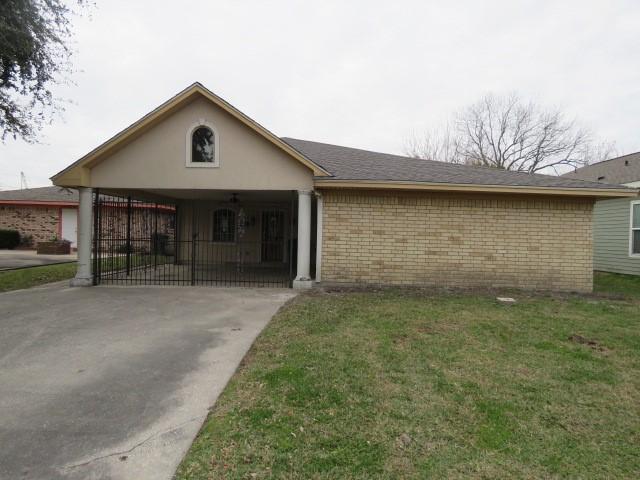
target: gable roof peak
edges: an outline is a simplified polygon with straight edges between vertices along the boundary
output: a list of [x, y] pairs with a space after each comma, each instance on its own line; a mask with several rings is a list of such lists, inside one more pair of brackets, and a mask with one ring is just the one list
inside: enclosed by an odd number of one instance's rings
[[[222, 109], [311, 170], [315, 176], [327, 176], [331, 175], [323, 167], [313, 161], [226, 101], [208, 89], [201, 82], [196, 81], [132, 124], [66, 168], [51, 177], [54, 184], [62, 186], [89, 186], [85, 174], [83, 182], [74, 180], [73, 184], [69, 184], [64, 177], [83, 178], [82, 170], [88, 168], [105, 159], [114, 151], [137, 137], [150, 128], [166, 118], [186, 103], [195, 94], [199, 94], [218, 107]], [[66, 175], [75, 170], [75, 175]]]

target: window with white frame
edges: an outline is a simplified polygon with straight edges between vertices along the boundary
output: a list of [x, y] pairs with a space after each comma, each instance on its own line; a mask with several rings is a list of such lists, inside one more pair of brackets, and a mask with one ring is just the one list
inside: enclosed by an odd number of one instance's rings
[[192, 167], [219, 167], [219, 139], [215, 128], [208, 121], [202, 120], [192, 126], [187, 132], [187, 160], [186, 165]]
[[640, 256], [640, 201], [631, 201], [630, 224], [630, 255], [635, 256]]
[[229, 209], [218, 209], [213, 212], [212, 225], [212, 241], [218, 243], [234, 243], [236, 240], [236, 211]]

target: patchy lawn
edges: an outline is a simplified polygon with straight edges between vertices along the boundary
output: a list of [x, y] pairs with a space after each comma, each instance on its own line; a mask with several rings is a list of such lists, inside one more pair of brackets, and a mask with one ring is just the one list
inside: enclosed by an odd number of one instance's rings
[[640, 300], [640, 276], [634, 276], [603, 272], [594, 272], [594, 293], [599, 294], [634, 298]]
[[0, 272], [0, 292], [28, 288], [44, 284], [72, 278], [75, 274], [77, 267], [75, 262], [73, 263], [68, 263], [34, 267], [30, 267], [22, 269], [3, 271]]
[[[370, 293], [318, 293], [301, 296], [281, 310], [262, 334], [227, 387], [176, 474], [176, 479], [204, 479], [287, 478], [291, 479], [382, 478], [638, 478], [640, 470], [640, 297], [619, 299], [572, 296], [519, 296], [516, 306], [499, 305], [489, 294], [443, 294], [396, 290]], [[633, 291], [634, 278], [611, 278], [598, 276], [598, 290], [603, 293]]]

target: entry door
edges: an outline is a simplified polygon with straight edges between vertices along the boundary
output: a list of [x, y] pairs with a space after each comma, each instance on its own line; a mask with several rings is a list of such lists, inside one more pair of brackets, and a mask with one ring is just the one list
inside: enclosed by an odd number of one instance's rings
[[262, 212], [261, 253], [261, 258], [262, 262], [284, 262], [284, 212], [279, 210], [266, 210]]
[[77, 234], [77, 210], [70, 208], [62, 208], [61, 221], [62, 222], [61, 229], [61, 233], [62, 239], [68, 240], [71, 244], [71, 248], [76, 248]]

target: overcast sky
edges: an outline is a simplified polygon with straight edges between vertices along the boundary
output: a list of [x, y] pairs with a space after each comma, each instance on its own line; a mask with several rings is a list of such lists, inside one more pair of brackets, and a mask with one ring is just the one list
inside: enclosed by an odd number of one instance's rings
[[63, 119], [43, 131], [38, 146], [11, 140], [0, 146], [0, 189], [18, 188], [20, 171], [24, 171], [31, 187], [51, 184], [48, 178], [196, 80], [200, 82], [276, 134], [400, 154], [410, 134], [442, 124], [449, 115], [487, 93], [519, 92], [522, 96], [563, 109], [604, 139], [615, 140], [619, 154], [640, 150], [640, 2], [633, 0], [519, 1], [515, 0], [417, 1], [290, 1], [244, 0], [167, 2], [175, 7], [164, 9], [158, 1], [96, 0], [90, 15], [75, 20], [75, 86], [56, 89], [57, 94], [72, 100]]

